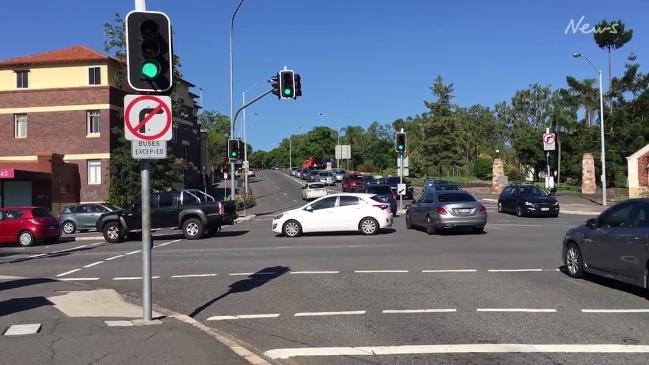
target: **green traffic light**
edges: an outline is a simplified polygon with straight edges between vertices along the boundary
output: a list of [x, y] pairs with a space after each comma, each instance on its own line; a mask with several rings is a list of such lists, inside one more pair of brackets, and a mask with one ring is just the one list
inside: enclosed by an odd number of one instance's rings
[[232, 153], [231, 151], [231, 156], [233, 157], [237, 157], [237, 152], [233, 151]]
[[287, 88], [285, 89], [284, 90], [284, 94], [286, 95], [290, 95], [291, 93], [291, 89]]
[[141, 72], [144, 77], [150, 79], [152, 79], [159, 75], [160, 71], [160, 68], [158, 64], [152, 61], [147, 61], [142, 65], [141, 70]]
[[403, 150], [404, 148], [404, 146], [403, 145], [399, 145], [398, 148], [399, 150]]

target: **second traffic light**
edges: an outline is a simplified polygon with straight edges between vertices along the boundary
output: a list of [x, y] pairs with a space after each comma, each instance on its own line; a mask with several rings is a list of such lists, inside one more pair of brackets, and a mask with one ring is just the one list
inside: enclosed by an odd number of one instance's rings
[[128, 83], [135, 91], [160, 92], [165, 92], [172, 88], [173, 81], [173, 67], [172, 42], [170, 21], [166, 14], [160, 12], [140, 11], [131, 11], [126, 18], [126, 38]]
[[395, 151], [399, 153], [405, 153], [406, 149], [406, 133], [402, 132], [397, 132], [395, 138]]
[[229, 139], [228, 142], [228, 158], [231, 159], [239, 159], [240, 157], [240, 141], [237, 139]]
[[298, 96], [302, 96], [301, 85], [301, 76], [292, 70], [283, 70], [271, 77], [269, 81], [272, 87], [272, 93], [282, 99], [297, 99]]

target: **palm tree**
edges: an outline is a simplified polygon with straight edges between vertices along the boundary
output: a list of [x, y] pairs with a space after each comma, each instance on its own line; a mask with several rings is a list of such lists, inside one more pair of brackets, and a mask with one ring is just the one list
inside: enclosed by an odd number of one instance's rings
[[594, 87], [595, 79], [587, 79], [580, 81], [571, 76], [567, 76], [566, 80], [569, 87], [569, 91], [570, 95], [576, 98], [584, 109], [585, 111], [585, 119], [587, 127], [590, 128], [593, 124], [593, 112], [599, 109], [597, 90]]
[[[612, 81], [612, 69], [611, 50], [615, 50], [621, 48], [633, 38], [633, 29], [625, 30], [625, 24], [620, 20], [609, 22], [603, 20], [595, 26], [594, 39], [597, 44], [600, 48], [608, 50], [609, 90], [610, 92]], [[609, 95], [609, 107], [612, 112], [612, 97]]]

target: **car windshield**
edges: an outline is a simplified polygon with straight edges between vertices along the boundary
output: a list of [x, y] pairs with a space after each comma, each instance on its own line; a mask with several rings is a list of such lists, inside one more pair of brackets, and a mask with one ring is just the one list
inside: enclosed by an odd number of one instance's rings
[[446, 193], [444, 194], [439, 194], [438, 200], [441, 202], [471, 202], [475, 201], [475, 198], [469, 194], [463, 193]]
[[445, 184], [443, 185], [435, 185], [435, 189], [441, 191], [450, 191], [448, 190], [455, 191], [460, 190], [460, 189], [457, 185]]
[[386, 180], [388, 184], [396, 184], [400, 183], [400, 178], [398, 177], [387, 177]]
[[47, 208], [36, 208], [32, 210], [32, 216], [35, 217], [51, 217], [51, 211]]
[[322, 184], [311, 184], [307, 187], [310, 189], [323, 189], [324, 187], [324, 185]]
[[122, 208], [109, 204], [104, 204], [105, 207], [112, 211], [121, 210]]
[[364, 179], [360, 176], [349, 176], [348, 179], [350, 180], [361, 181]]
[[368, 193], [383, 195], [392, 194], [392, 191], [390, 187], [388, 186], [378, 186], [376, 187], [371, 187], [366, 189]]
[[536, 197], [542, 197], [547, 196], [547, 193], [541, 189], [537, 187], [522, 187], [524, 188], [519, 188], [519, 193], [521, 196]]

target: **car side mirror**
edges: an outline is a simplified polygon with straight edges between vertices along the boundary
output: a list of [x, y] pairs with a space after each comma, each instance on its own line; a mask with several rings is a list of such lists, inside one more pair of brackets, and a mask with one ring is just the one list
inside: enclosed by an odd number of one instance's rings
[[308, 206], [304, 209], [309, 212], [313, 212], [313, 210], [312, 206]]
[[595, 218], [591, 218], [586, 221], [586, 226], [591, 229], [596, 229], [597, 227], [597, 219]]

